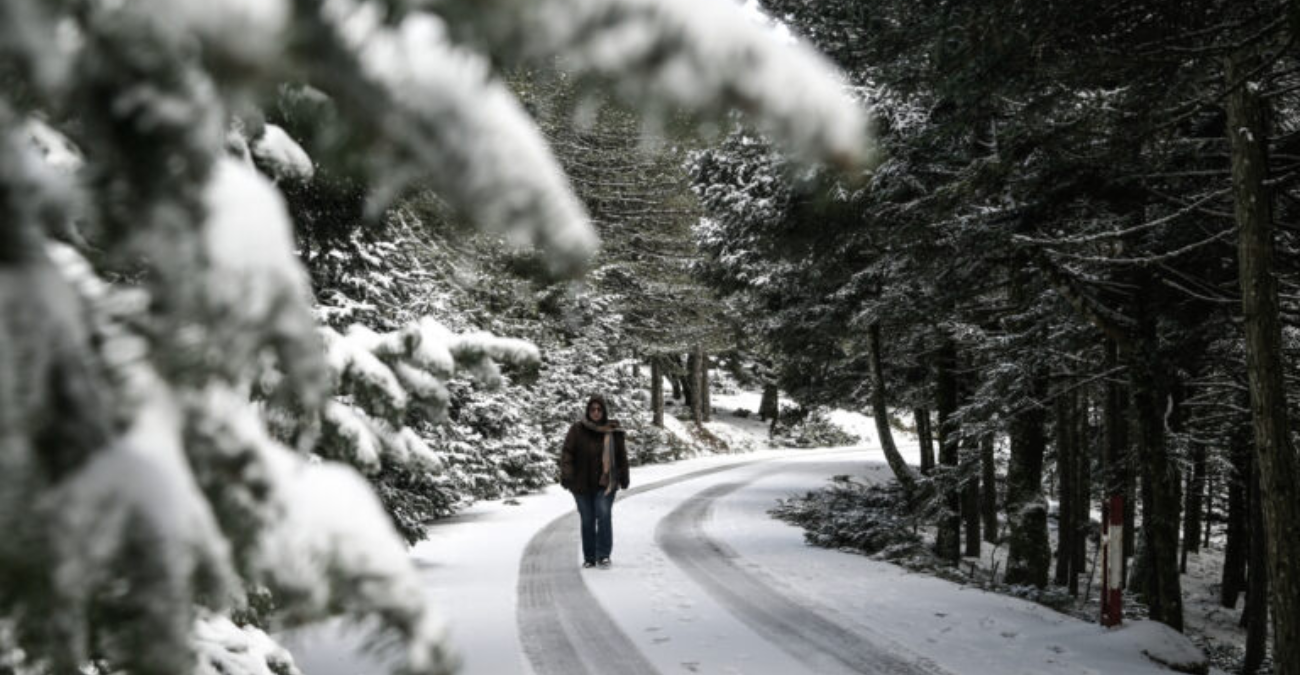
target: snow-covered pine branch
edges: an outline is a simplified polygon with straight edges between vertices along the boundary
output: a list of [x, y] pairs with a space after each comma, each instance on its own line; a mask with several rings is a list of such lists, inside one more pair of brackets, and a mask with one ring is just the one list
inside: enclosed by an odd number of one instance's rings
[[417, 184], [432, 188], [485, 229], [505, 234], [518, 245], [532, 245], [546, 250], [556, 272], [571, 272], [581, 268], [599, 245], [587, 217], [532, 121], [504, 85], [491, 74], [486, 59], [449, 41], [443, 20], [427, 13], [411, 14], [395, 26], [383, 22], [383, 8], [377, 3], [331, 0], [299, 3], [310, 9], [303, 22], [313, 26], [312, 54], [302, 55], [309, 73], [345, 106], [370, 122], [385, 141], [378, 149], [387, 155], [377, 202], [382, 204]]
[[438, 468], [442, 463], [416, 432], [406, 426], [407, 413], [417, 407], [426, 421], [445, 422], [451, 397], [446, 383], [456, 374], [465, 372], [490, 388], [499, 386], [501, 379], [498, 362], [529, 368], [539, 365], [540, 357], [537, 347], [525, 341], [498, 337], [485, 332], [455, 334], [428, 317], [394, 331], [380, 334], [356, 323], [343, 334], [325, 326], [320, 329], [327, 351], [327, 360], [336, 391], [343, 397], [332, 400], [323, 411], [324, 433], [320, 449], [324, 455], [341, 458], [370, 472], [379, 471], [381, 454], [400, 464], [416, 463], [426, 468]]
[[680, 108], [696, 112], [704, 119], [714, 119], [731, 109], [742, 109], [766, 132], [803, 158], [824, 161], [842, 168], [873, 167], [879, 155], [865, 115], [829, 62], [802, 43], [785, 44], [769, 29], [745, 14], [738, 3], [727, 0], [441, 0], [433, 6], [470, 39], [486, 40], [496, 52], [545, 69], [558, 62], [560, 69], [612, 86], [632, 105], [663, 114]]

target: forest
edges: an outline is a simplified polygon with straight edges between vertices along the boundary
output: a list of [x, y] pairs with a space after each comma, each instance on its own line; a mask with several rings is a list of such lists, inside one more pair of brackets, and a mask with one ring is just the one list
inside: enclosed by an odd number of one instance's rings
[[[772, 512], [808, 529], [807, 541], [897, 562], [906, 547], [919, 573], [1091, 613], [1107, 509], [1121, 502], [1124, 618], [1209, 640], [1188, 618], [1192, 602], [1217, 607], [1241, 627], [1212, 666], [1236, 672], [1300, 675], [1300, 459], [1293, 420], [1300, 410], [1300, 5], [1289, 0], [1005, 1], [893, 0], [0, 0], [0, 674], [330, 675], [299, 667], [278, 636], [340, 616], [358, 625], [393, 673], [476, 672], [457, 652], [455, 611], [428, 601], [428, 572], [415, 565], [422, 543], [478, 506], [557, 492], [559, 445], [590, 394], [602, 394], [627, 431], [634, 470], [705, 458], [871, 445], [882, 485], [856, 492], [847, 477]], [[1215, 562], [1214, 598], [1188, 586], [1188, 565]], [[865, 414], [875, 426], [857, 438], [830, 421], [835, 410]], [[669, 527], [655, 541], [688, 571], [690, 557]], [[522, 637], [528, 672], [558, 671]], [[818, 672], [871, 672], [851, 660]]]

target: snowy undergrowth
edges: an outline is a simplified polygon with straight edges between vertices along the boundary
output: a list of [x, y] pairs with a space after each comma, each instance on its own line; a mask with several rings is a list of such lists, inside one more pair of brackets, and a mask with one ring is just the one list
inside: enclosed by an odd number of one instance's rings
[[[769, 514], [803, 528], [807, 544], [860, 554], [897, 564], [910, 570], [1036, 602], [1085, 621], [1096, 621], [1099, 611], [1097, 603], [1098, 585], [1090, 546], [1090, 576], [1080, 581], [1086, 597], [1073, 598], [1064, 587], [1050, 585], [1044, 589], [1002, 583], [998, 574], [1005, 565], [1006, 547], [984, 542], [980, 557], [964, 557], [960, 566], [952, 567], [933, 554], [933, 532], [923, 524], [927, 520], [907, 505], [896, 483], [878, 484], [857, 481], [848, 476], [838, 476], [822, 489], [779, 501]], [[1135, 627], [1122, 638], [1140, 643], [1150, 658], [1181, 672], [1204, 672], [1210, 666], [1234, 672], [1241, 662], [1244, 634], [1237, 623], [1241, 611], [1222, 608], [1216, 603], [1222, 552], [1211, 549], [1190, 556], [1188, 573], [1184, 575], [1187, 633], [1186, 638], [1145, 620], [1146, 612], [1139, 599], [1125, 595], [1126, 622]], [[1049, 529], [1055, 547], [1056, 527]], [[1260, 673], [1272, 672], [1266, 663]]]

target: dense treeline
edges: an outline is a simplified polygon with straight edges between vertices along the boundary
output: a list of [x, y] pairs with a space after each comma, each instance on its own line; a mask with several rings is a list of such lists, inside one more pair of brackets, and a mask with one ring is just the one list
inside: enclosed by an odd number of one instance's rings
[[[708, 257], [703, 277], [765, 317], [752, 327], [777, 349], [782, 386], [802, 396], [849, 399], [916, 411], [926, 489], [939, 504], [937, 551], [951, 561], [978, 551], [980, 538], [1004, 539], [1009, 547], [1006, 582], [1044, 586], [1052, 577], [1047, 498], [1059, 498], [1061, 529], [1054, 580], [1074, 590], [1083, 567], [1089, 508], [1105, 495], [1124, 495], [1130, 504], [1129, 589], [1138, 593], [1154, 618], [1179, 629], [1183, 623], [1179, 562], [1221, 520], [1227, 554], [1222, 602], [1232, 608], [1247, 591], [1248, 671], [1263, 657], [1265, 621], [1271, 615], [1276, 673], [1300, 673], [1300, 511], [1300, 471], [1287, 418], [1295, 414], [1296, 247], [1299, 74], [1296, 10], [1280, 2], [969, 3], [848, 0], [818, 3], [764, 0], [767, 9], [837, 60], [877, 109], [887, 161], [856, 182], [789, 167], [751, 135], [738, 133], [694, 161], [695, 184], [710, 217], [696, 233]], [[1004, 480], [997, 478], [993, 446], [1001, 438], [1009, 449]], [[994, 507], [1005, 515], [1005, 532], [989, 532], [998, 525]]]

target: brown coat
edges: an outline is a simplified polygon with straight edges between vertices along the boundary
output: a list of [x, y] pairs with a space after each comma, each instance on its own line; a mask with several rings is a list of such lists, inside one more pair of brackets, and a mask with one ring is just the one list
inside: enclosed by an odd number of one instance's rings
[[[571, 426], [566, 436], [560, 458], [560, 482], [563, 487], [576, 493], [583, 494], [599, 491], [602, 472], [602, 457], [605, 434], [588, 428], [580, 420]], [[617, 422], [609, 422], [616, 430], [612, 432], [614, 445], [614, 467], [612, 472], [616, 477], [618, 488], [626, 489], [629, 484], [629, 470], [624, 432], [617, 428]]]

